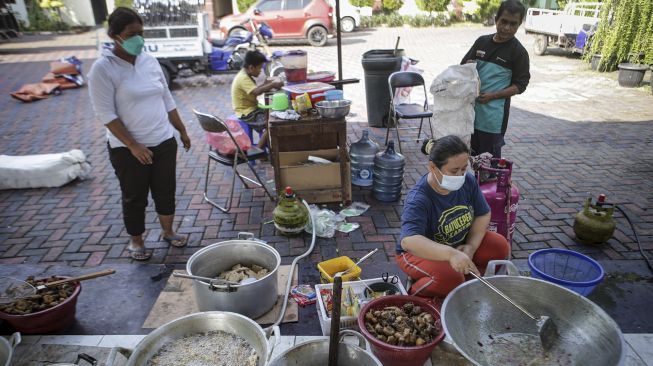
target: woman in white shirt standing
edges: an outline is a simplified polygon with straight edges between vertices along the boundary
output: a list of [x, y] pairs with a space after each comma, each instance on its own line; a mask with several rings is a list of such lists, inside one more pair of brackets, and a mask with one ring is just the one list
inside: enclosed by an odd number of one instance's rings
[[148, 260], [151, 256], [151, 251], [146, 250], [143, 238], [145, 227], [145, 210], [148, 204], [148, 194], [150, 190], [163, 232], [162, 238], [172, 246], [180, 247], [186, 245], [186, 238], [175, 233], [172, 227], [175, 209], [176, 165], [177, 143], [174, 136], [174, 128], [179, 132], [181, 140], [186, 151], [191, 147], [191, 143], [170, 92], [160, 65], [154, 57], [142, 52], [144, 43], [143, 34], [143, 21], [137, 13], [129, 8], [119, 7], [108, 17], [108, 34], [115, 44], [112, 50], [104, 49], [102, 55], [93, 65], [89, 74], [89, 91], [95, 115], [106, 126], [110, 161], [119, 180], [122, 193], [123, 216], [127, 233], [132, 237], [127, 248], [134, 260]]

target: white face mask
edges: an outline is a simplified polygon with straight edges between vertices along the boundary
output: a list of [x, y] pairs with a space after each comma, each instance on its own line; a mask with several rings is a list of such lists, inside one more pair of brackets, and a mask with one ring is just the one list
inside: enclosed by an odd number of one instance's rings
[[436, 167], [442, 175], [442, 179], [441, 183], [434, 174], [434, 177], [440, 186], [441, 187], [449, 191], [456, 191], [460, 189], [463, 185], [465, 181], [465, 175], [459, 176], [455, 176], [445, 175]]

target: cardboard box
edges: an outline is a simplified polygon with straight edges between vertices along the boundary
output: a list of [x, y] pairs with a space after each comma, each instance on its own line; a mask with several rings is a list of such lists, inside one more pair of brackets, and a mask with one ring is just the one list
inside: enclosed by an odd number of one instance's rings
[[[289, 185], [301, 197], [305, 199], [310, 203], [341, 202], [351, 200], [351, 185], [348, 183], [343, 191], [341, 179], [341, 165], [339, 161], [339, 149], [329, 149], [327, 150], [322, 150], [287, 152], [280, 152], [279, 155], [280, 178], [281, 182], [280, 187], [284, 188]], [[308, 161], [308, 156], [316, 156], [333, 162], [326, 164], [302, 164]], [[350, 163], [346, 154], [347, 161], [345, 163], [346, 174], [350, 175]], [[350, 178], [346, 177], [345, 181], [350, 183]]]

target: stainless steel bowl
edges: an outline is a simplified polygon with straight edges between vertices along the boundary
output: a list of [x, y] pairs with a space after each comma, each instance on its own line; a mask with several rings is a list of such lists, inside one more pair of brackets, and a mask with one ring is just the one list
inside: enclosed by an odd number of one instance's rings
[[[147, 365], [149, 359], [157, 353], [165, 344], [190, 335], [212, 331], [222, 331], [240, 336], [254, 349], [259, 356], [258, 361], [258, 366], [266, 366], [274, 348], [280, 340], [279, 326], [274, 327], [267, 333], [253, 320], [237, 313], [215, 311], [195, 313], [176, 319], [155, 329], [140, 341], [133, 350], [121, 347], [113, 347], [106, 362], [107, 366], [121, 365], [132, 366], [140, 366]], [[121, 360], [118, 364], [116, 360], [118, 353], [128, 358], [126, 364]], [[274, 333], [274, 341], [270, 338]]]
[[[328, 364], [329, 352], [329, 339], [322, 339], [320, 340], [314, 340], [301, 343], [283, 352], [270, 362], [267, 366], [285, 366], [308, 365], [324, 365]], [[365, 339], [361, 334], [351, 330], [342, 330], [340, 333], [340, 340], [338, 344], [338, 365], [343, 366], [382, 366], [381, 362], [369, 351], [369, 345]], [[354, 344], [343, 342], [343, 336], [352, 335], [356, 337], [358, 341], [358, 347]]]
[[11, 360], [13, 353], [15, 347], [21, 342], [21, 338], [20, 333], [16, 332], [7, 339], [0, 337], [0, 366], [11, 366]]
[[326, 118], [340, 118], [344, 117], [349, 114], [351, 104], [351, 100], [336, 100], [334, 101], [321, 101], [316, 103], [316, 108], [321, 117]]

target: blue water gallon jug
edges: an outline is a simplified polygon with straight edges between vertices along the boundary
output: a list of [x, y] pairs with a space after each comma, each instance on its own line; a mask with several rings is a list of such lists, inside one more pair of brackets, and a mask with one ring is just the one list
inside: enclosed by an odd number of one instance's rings
[[394, 150], [394, 142], [390, 140], [386, 150], [377, 154], [374, 160], [373, 177], [373, 193], [375, 198], [380, 201], [387, 202], [393, 202], [400, 199], [403, 182], [403, 177], [405, 165], [405, 157]]
[[363, 134], [360, 140], [350, 145], [349, 153], [351, 160], [351, 170], [352, 184], [363, 187], [369, 187], [373, 185], [373, 170], [375, 157], [380, 149], [377, 143], [370, 139], [368, 130], [363, 130]]

